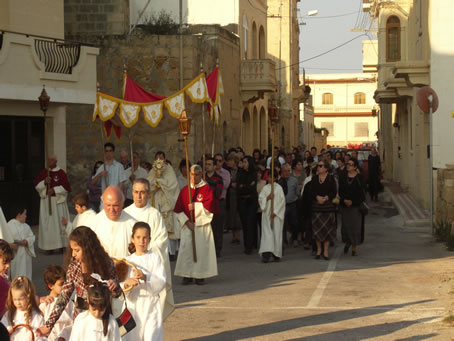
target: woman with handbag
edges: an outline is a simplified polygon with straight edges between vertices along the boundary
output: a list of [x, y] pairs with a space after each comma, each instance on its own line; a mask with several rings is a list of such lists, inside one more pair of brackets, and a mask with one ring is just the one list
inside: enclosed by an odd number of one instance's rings
[[54, 308], [44, 325], [37, 330], [38, 336], [43, 335], [48, 335], [64, 310], [71, 297], [74, 290], [76, 291], [77, 297], [76, 313], [89, 309], [87, 300], [89, 287], [95, 281], [90, 275], [95, 273], [99, 274], [101, 278], [107, 282], [107, 286], [113, 297], [119, 297], [122, 291], [117, 278], [117, 274], [112, 260], [105, 251], [96, 235], [89, 227], [81, 226], [73, 230], [69, 237], [69, 247], [66, 258], [70, 259], [66, 274], [66, 279], [63, 285], [61, 293], [58, 297]]
[[342, 233], [342, 240], [345, 244], [344, 253], [348, 253], [350, 246], [352, 247], [352, 256], [356, 256], [357, 252], [357, 245], [361, 244], [361, 236], [362, 214], [360, 208], [361, 204], [365, 201], [365, 197], [361, 175], [358, 171], [358, 163], [357, 159], [353, 158], [346, 162], [347, 172], [340, 180], [339, 192], [341, 204], [342, 225], [341, 229]]
[[335, 216], [337, 207], [332, 202], [337, 193], [336, 182], [333, 175], [328, 173], [331, 166], [331, 164], [325, 159], [317, 161], [317, 175], [312, 178], [310, 187], [311, 191], [312, 211], [312, 222], [313, 238], [315, 239], [317, 248], [315, 259], [320, 259], [322, 250], [322, 242], [323, 244], [323, 258], [326, 260], [330, 260], [328, 250], [330, 242], [334, 242], [336, 239], [336, 220]]

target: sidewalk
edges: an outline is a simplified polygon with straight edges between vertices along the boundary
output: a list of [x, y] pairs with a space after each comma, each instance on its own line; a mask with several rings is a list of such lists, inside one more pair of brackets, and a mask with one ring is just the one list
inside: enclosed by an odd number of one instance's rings
[[426, 209], [422, 208], [410, 194], [401, 188], [399, 184], [395, 182], [387, 181], [383, 181], [385, 192], [390, 194], [391, 200], [399, 212], [404, 222], [404, 226], [422, 227], [430, 225], [429, 217], [430, 213]]

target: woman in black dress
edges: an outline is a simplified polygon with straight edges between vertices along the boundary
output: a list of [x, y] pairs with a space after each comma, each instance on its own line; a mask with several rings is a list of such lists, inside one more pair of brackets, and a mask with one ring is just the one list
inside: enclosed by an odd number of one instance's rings
[[342, 230], [342, 239], [345, 244], [344, 253], [348, 253], [350, 246], [352, 247], [352, 256], [356, 256], [357, 251], [357, 247], [361, 242], [361, 235], [362, 215], [359, 208], [360, 204], [365, 200], [362, 178], [358, 171], [358, 160], [353, 158], [346, 163], [347, 173], [340, 178], [339, 192], [341, 205], [342, 223], [341, 232]]

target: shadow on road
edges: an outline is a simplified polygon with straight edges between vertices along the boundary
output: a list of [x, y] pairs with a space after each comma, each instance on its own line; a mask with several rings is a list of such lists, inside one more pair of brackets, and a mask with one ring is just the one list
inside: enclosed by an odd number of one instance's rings
[[[271, 323], [242, 328], [230, 331], [226, 331], [208, 336], [186, 339], [187, 341], [230, 340], [239, 340], [247, 338], [258, 337], [285, 332], [290, 330], [338, 322], [380, 314], [406, 307], [433, 301], [434, 300], [421, 300], [402, 304], [398, 304], [368, 307], [361, 309], [355, 309], [345, 310], [313, 315]], [[292, 340], [357, 340], [361, 339], [381, 336], [393, 333], [397, 331], [418, 323], [423, 323], [434, 319], [438, 317], [431, 317], [408, 321], [403, 321], [366, 326], [321, 334], [312, 336], [297, 338]], [[410, 338], [417, 341], [417, 338]], [[434, 334], [426, 335], [428, 337]]]

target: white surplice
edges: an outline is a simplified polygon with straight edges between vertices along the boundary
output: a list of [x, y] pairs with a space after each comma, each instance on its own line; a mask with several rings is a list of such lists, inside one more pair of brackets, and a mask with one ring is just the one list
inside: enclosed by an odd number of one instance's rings
[[181, 226], [180, 248], [175, 268], [175, 275], [177, 276], [201, 279], [212, 277], [218, 275], [215, 247], [211, 225], [211, 221], [213, 217], [212, 213], [205, 209], [201, 202], [194, 202], [195, 226], [195, 235], [197, 262], [193, 262], [192, 231], [184, 225], [188, 219], [184, 211], [176, 214]]
[[11, 262], [11, 278], [15, 278], [19, 276], [27, 276], [31, 281], [32, 277], [32, 257], [36, 257], [34, 248], [35, 236], [32, 231], [29, 225], [25, 223], [22, 223], [15, 219], [11, 219], [8, 223], [8, 227], [11, 235], [14, 241], [17, 242], [24, 240], [26, 240], [29, 246], [19, 246], [16, 252], [15, 256]]
[[[143, 272], [146, 277], [145, 281], [140, 280], [140, 284], [130, 290], [126, 295], [127, 307], [133, 316], [136, 323], [136, 327], [123, 337], [123, 341], [158, 341], [163, 340], [163, 324], [162, 313], [159, 295], [165, 288], [166, 284], [166, 272], [159, 254], [150, 250], [147, 254], [140, 256], [133, 254], [126, 258], [130, 262]], [[131, 268], [127, 278], [135, 277]]]
[[[57, 341], [59, 337], [63, 337], [67, 341], [69, 340], [71, 333], [73, 322], [74, 311], [75, 307], [74, 303], [70, 300], [63, 311], [60, 317], [55, 324], [50, 333], [48, 337], [48, 341]], [[54, 301], [48, 304], [46, 303], [42, 303], [38, 306], [44, 315], [44, 319], [47, 320], [50, 316], [54, 308], [56, 303], [56, 298]]]
[[8, 242], [8, 243], [12, 243], [14, 242], [13, 237], [12, 237], [7, 224], [6, 219], [4, 215], [1, 206], [0, 209], [0, 239], [2, 239]]
[[123, 210], [138, 221], [142, 221], [150, 224], [151, 232], [149, 249], [157, 248], [160, 252], [161, 260], [166, 271], [167, 285], [160, 294], [161, 306], [164, 321], [174, 310], [174, 302], [171, 278], [171, 270], [168, 252], [168, 235], [161, 215], [158, 210], [154, 208], [149, 204], [142, 208], [138, 208], [134, 203]]
[[101, 319], [97, 319], [90, 314], [89, 311], [84, 311], [78, 315], [74, 321], [71, 334], [70, 341], [121, 341], [120, 333], [118, 325], [114, 317], [110, 314], [108, 326], [107, 333], [104, 337], [103, 328], [103, 324]]
[[150, 183], [150, 187], [151, 195], [149, 203], [161, 213], [164, 220], [165, 226], [168, 232], [168, 238], [172, 240], [176, 240], [180, 238], [180, 231], [178, 227], [178, 223], [176, 219], [173, 211], [180, 192], [176, 175], [171, 165], [166, 164], [159, 178], [158, 175], [154, 168], [149, 172], [147, 178]]
[[273, 228], [271, 228], [271, 220], [270, 216], [271, 212], [271, 200], [267, 200], [268, 195], [271, 193], [271, 184], [265, 185], [260, 194], [258, 199], [260, 207], [262, 211], [262, 230], [259, 254], [261, 255], [265, 252], [271, 252], [277, 257], [282, 257], [282, 244], [283, 228], [286, 204], [284, 193], [281, 186], [275, 182], [274, 185], [274, 212], [275, 216], [273, 220]]
[[81, 214], [77, 214], [74, 219], [73, 222], [70, 222], [68, 217], [67, 216], [68, 222], [65, 228], [65, 232], [68, 237], [74, 229], [80, 226], [86, 226], [90, 227], [90, 225], [93, 225], [93, 222], [97, 214], [94, 210], [90, 209], [88, 209]]
[[[28, 324], [34, 331], [43, 325], [45, 321], [43, 316], [39, 312], [33, 311], [32, 314], [31, 322], [29, 323], [26, 322], [25, 312], [17, 310], [13, 319], [13, 324], [10, 323], [8, 317], [8, 312], [5, 313], [0, 322], [10, 331], [14, 325], [23, 324]], [[21, 327], [14, 332], [10, 337], [10, 341], [20, 341], [31, 340], [31, 333], [27, 328]], [[35, 332], [35, 341], [44, 341], [48, 339], [45, 337], [37, 337]]]
[[[39, 232], [38, 246], [41, 250], [52, 250], [68, 246], [68, 241], [65, 232], [61, 229], [62, 224], [61, 221], [63, 217], [69, 217], [69, 212], [67, 204], [67, 195], [68, 193], [63, 186], [56, 186], [51, 188], [55, 191], [55, 196], [51, 196], [51, 203], [52, 215], [49, 215], [49, 204], [46, 184], [44, 179], [35, 186], [40, 198]], [[57, 167], [51, 170], [54, 172], [57, 171], [61, 168]]]
[[123, 210], [120, 217], [117, 221], [113, 221], [108, 218], [104, 210], [100, 211], [93, 220], [93, 224], [89, 226], [97, 235], [103, 247], [110, 257], [119, 258], [124, 258], [129, 255], [128, 246], [131, 240], [132, 230], [133, 226], [137, 221], [124, 211]]

